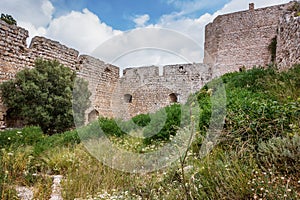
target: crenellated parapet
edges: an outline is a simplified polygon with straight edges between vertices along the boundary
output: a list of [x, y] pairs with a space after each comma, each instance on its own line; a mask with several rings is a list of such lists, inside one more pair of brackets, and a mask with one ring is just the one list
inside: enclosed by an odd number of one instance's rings
[[[253, 3], [249, 4], [249, 10], [219, 16], [211, 23], [206, 26], [205, 33], [205, 41], [204, 64], [200, 63], [169, 65], [162, 67], [162, 74], [159, 67], [153, 66], [125, 69], [121, 78], [119, 74], [120, 68], [87, 55], [82, 55], [76, 50], [60, 43], [43, 37], [34, 37], [28, 47], [26, 43], [28, 36], [28, 31], [15, 25], [9, 25], [0, 20], [0, 83], [14, 78], [16, 73], [23, 69], [33, 67], [36, 59], [41, 58], [51, 60], [56, 60], [75, 71], [77, 75], [88, 81], [88, 87], [92, 94], [90, 107], [86, 112], [86, 121], [92, 121], [99, 116], [123, 118], [127, 119], [142, 113], [154, 112], [163, 107], [175, 102], [185, 103], [191, 93], [197, 92], [201, 87], [212, 79], [228, 72], [237, 71], [241, 68], [249, 69], [254, 66], [264, 66], [276, 61], [280, 68], [287, 68], [300, 62], [300, 18], [290, 9], [297, 2], [257, 9]], [[2, 102], [0, 93], [0, 127], [5, 123], [6, 109]], [[270, 43], [275, 40], [276, 44], [276, 58], [270, 51]]]

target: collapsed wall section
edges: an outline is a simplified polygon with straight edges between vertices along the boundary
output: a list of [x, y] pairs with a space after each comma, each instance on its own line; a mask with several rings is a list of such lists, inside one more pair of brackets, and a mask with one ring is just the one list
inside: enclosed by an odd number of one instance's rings
[[265, 65], [269, 64], [271, 61], [271, 54], [268, 48], [272, 40], [277, 34], [277, 30], [279, 19], [284, 13], [286, 9], [286, 4], [257, 9], [253, 9], [253, 4], [251, 4], [250, 9], [246, 11], [238, 12], [219, 16], [211, 23], [206, 26], [205, 43], [205, 54], [204, 63], [210, 64], [214, 65], [215, 74], [221, 75], [225, 73], [239, 70], [242, 67], [250, 68], [254, 66]]

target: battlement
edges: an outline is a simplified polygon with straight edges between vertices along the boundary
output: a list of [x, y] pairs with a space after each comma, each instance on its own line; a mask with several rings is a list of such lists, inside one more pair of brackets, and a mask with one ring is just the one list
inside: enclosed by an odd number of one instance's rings
[[[236, 71], [243, 67], [250, 68], [256, 65], [264, 66], [275, 61], [281, 67], [290, 67], [294, 64], [300, 63], [300, 50], [299, 46], [300, 18], [294, 16], [294, 12], [289, 9], [295, 2], [291, 3], [256, 9], [254, 4], [249, 4], [249, 10], [222, 15], [215, 18], [213, 22], [207, 25], [205, 31], [205, 42], [204, 63], [195, 63], [171, 65], [164, 66], [161, 75], [157, 66], [151, 66], [125, 69], [121, 78], [119, 67], [104, 62], [96, 58], [86, 55], [82, 55], [76, 50], [44, 37], [34, 37], [29, 47], [25, 44], [28, 37], [28, 31], [15, 25], [9, 25], [0, 20], [0, 83], [13, 78], [19, 70], [34, 67], [34, 61], [38, 58], [57, 60], [77, 72], [78, 76], [83, 78], [89, 82], [89, 89], [92, 93], [90, 99], [92, 103], [86, 114], [88, 122], [94, 119], [99, 115], [109, 117], [129, 118], [142, 113], [153, 112], [173, 102], [184, 103], [190, 94], [197, 91], [213, 78], [229, 72]], [[0, 126], [4, 123], [6, 110], [0, 96]], [[276, 55], [272, 55], [269, 49], [270, 43], [276, 39]]]

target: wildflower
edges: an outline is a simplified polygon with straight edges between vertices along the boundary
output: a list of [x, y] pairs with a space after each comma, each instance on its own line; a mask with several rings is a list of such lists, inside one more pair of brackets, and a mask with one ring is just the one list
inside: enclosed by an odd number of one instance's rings
[[9, 156], [13, 156], [13, 154], [14, 153], [10, 152], [6, 154]]
[[293, 191], [291, 189], [287, 189], [288, 193], [289, 192]]
[[281, 177], [282, 180], [284, 180], [284, 177]]
[[10, 136], [9, 138], [8, 136], [8, 140], [11, 140]]

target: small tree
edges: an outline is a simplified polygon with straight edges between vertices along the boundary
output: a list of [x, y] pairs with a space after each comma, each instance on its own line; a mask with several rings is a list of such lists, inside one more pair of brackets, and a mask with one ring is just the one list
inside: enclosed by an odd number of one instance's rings
[[[39, 125], [45, 133], [52, 134], [64, 131], [74, 126], [74, 123], [72, 109], [72, 92], [74, 88], [75, 79], [76, 75], [75, 72], [56, 61], [46, 61], [38, 59], [35, 63], [35, 67], [32, 69], [26, 69], [17, 73], [15, 79], [5, 82], [0, 85], [0, 89], [2, 90], [2, 97], [5, 105], [12, 110], [12, 114], [24, 120], [25, 124], [32, 125]], [[83, 80], [78, 79], [77, 87], [86, 94], [81, 96], [79, 92], [76, 98], [76, 105], [80, 108], [80, 112], [84, 114], [84, 110], [89, 107], [89, 101], [90, 93], [87, 87], [87, 83]]]
[[16, 21], [11, 15], [5, 14], [2, 13], [1, 16], [1, 20], [5, 21], [7, 24], [13, 25], [17, 25], [17, 22]]

